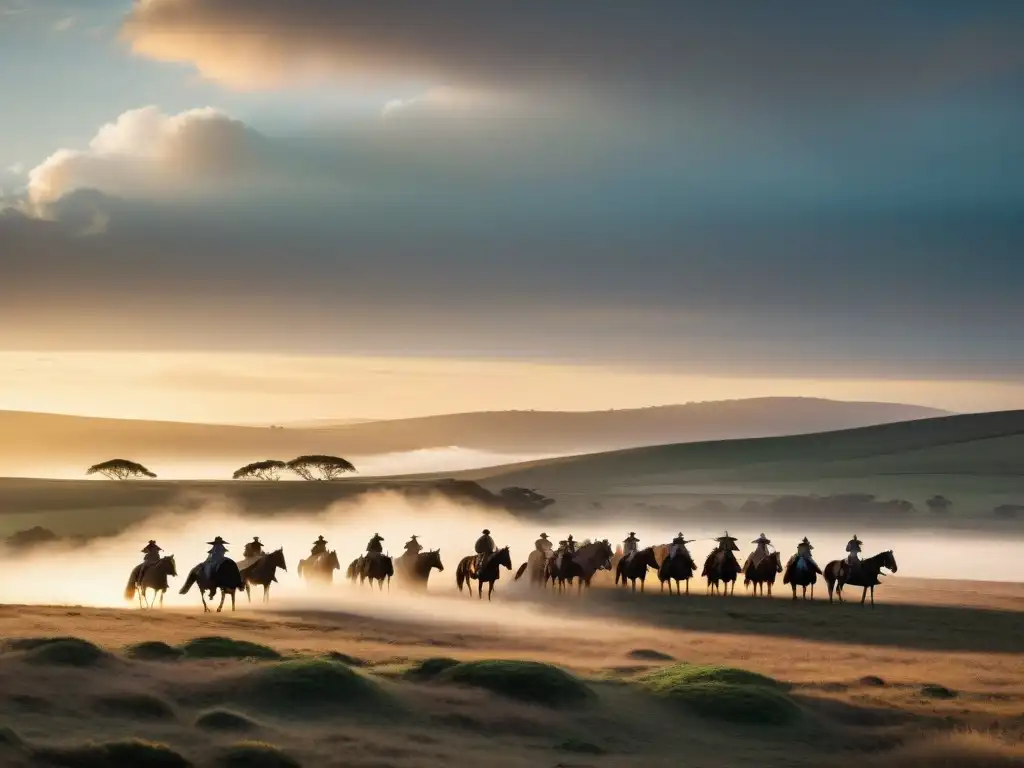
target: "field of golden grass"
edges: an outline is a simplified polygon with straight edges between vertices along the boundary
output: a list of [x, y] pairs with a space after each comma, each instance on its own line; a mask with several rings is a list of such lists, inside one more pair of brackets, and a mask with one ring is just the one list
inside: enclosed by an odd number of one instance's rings
[[501, 582], [494, 604], [450, 594], [448, 587], [418, 598], [387, 592], [338, 601], [353, 588], [339, 584], [306, 600], [290, 596], [266, 607], [243, 603], [235, 613], [202, 615], [198, 606], [148, 611], [62, 606], [0, 606], [0, 765], [133, 766], [676, 766], [798, 766], [858, 760], [886, 766], [1015, 766], [1024, 764], [1024, 594], [1021, 585], [900, 579], [881, 587], [876, 608], [774, 599], [636, 594], [600, 587], [578, 598], [528, 593]]

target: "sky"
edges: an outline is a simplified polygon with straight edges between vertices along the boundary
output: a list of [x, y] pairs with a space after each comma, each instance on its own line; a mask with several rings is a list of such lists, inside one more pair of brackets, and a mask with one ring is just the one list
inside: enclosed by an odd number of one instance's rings
[[[767, 393], [917, 402], [961, 411], [1024, 406], [1024, 5], [1003, 2], [735, 3], [587, 0], [511, 3], [313, 0], [0, 0], [0, 68], [0, 159], [0, 383], [0, 407], [136, 416], [148, 400], [130, 385], [149, 365], [176, 367], [194, 386], [161, 409], [192, 420], [225, 404], [223, 379], [209, 373], [211, 354], [255, 377], [315, 358], [361, 391], [379, 386], [375, 371], [400, 361], [454, 372], [464, 363], [488, 373], [458, 376], [428, 398], [417, 374], [384, 395], [323, 401], [309, 417], [373, 417], [480, 407], [610, 407]], [[121, 370], [122, 398], [85, 390], [73, 372], [84, 368], [91, 381]], [[283, 405], [255, 394], [247, 407], [256, 421]]]

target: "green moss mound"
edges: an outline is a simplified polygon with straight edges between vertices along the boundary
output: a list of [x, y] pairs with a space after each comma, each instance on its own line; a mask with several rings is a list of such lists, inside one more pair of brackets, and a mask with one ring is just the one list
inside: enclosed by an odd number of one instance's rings
[[523, 701], [551, 706], [584, 703], [591, 695], [590, 689], [576, 677], [557, 667], [539, 662], [502, 660], [487, 660], [460, 663], [439, 674], [437, 680], [483, 688], [498, 694]]
[[405, 679], [413, 681], [426, 681], [436, 679], [439, 675], [461, 663], [458, 660], [447, 657], [433, 657], [416, 662], [401, 674]]
[[797, 721], [801, 714], [800, 709], [787, 694], [785, 685], [771, 678], [744, 670], [726, 667], [679, 664], [652, 672], [637, 679], [637, 683], [649, 691], [684, 707], [697, 716], [740, 724], [758, 724], [785, 725]]
[[99, 665], [113, 658], [110, 654], [91, 642], [76, 637], [56, 637], [52, 638], [29, 638], [13, 641], [10, 645], [14, 650], [25, 650], [25, 660], [33, 664], [84, 667]]
[[233, 639], [221, 636], [206, 636], [192, 639], [183, 645], [181, 649], [185, 658], [196, 659], [234, 659], [251, 658], [267, 660], [277, 660], [282, 658], [278, 652], [267, 646], [247, 641]]
[[367, 663], [363, 660], [344, 653], [333, 651], [325, 653], [323, 657], [331, 661], [339, 662], [351, 667], [362, 667], [367, 666]]
[[129, 739], [62, 748], [43, 748], [35, 750], [33, 754], [36, 760], [45, 764], [67, 768], [159, 768], [190, 768], [192, 764], [182, 755], [162, 744], [135, 739]]
[[93, 702], [96, 711], [100, 714], [115, 717], [143, 720], [175, 720], [175, 713], [170, 704], [158, 697], [149, 694], [139, 693], [121, 693], [96, 697]]
[[145, 641], [128, 646], [125, 652], [130, 658], [146, 661], [173, 661], [181, 658], [185, 654], [182, 650], [161, 641]]
[[200, 728], [217, 731], [238, 732], [246, 732], [258, 730], [259, 725], [254, 721], [244, 715], [225, 709], [212, 709], [200, 714], [196, 720], [195, 725]]
[[662, 661], [675, 661], [672, 656], [653, 649], [643, 648], [631, 650], [626, 656], [630, 659], [640, 661], [651, 661], [655, 662]]
[[234, 691], [238, 703], [246, 708], [250, 707], [280, 715], [299, 714], [315, 714], [320, 710], [334, 711], [338, 710], [363, 711], [381, 708], [389, 704], [388, 697], [375, 682], [344, 664], [320, 659], [302, 659], [285, 661], [255, 670], [244, 678]]
[[225, 750], [218, 758], [216, 764], [220, 768], [301, 768], [301, 764], [296, 760], [275, 746], [260, 742], [240, 742]]

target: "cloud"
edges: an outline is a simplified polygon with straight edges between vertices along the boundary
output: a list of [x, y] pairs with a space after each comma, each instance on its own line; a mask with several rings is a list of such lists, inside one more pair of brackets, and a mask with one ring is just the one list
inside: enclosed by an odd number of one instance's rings
[[43, 207], [76, 190], [91, 189], [118, 196], [162, 197], [194, 189], [197, 183], [211, 188], [237, 182], [261, 170], [258, 146], [262, 138], [243, 124], [212, 108], [195, 109], [169, 116], [153, 105], [124, 112], [116, 120], [101, 127], [85, 150], [60, 148], [28, 173], [28, 196], [34, 206]]
[[418, 83], [500, 93], [614, 94], [617, 99], [636, 100], [646, 93], [684, 103], [696, 97], [727, 101], [741, 94], [749, 99], [821, 100], [848, 102], [992, 78], [1021, 67], [1024, 58], [1019, 42], [1024, 16], [1016, 6], [985, 0], [966, 6], [940, 1], [916, 13], [888, 4], [850, 6], [787, 0], [767, 8], [760, 2], [717, 4], [637, 0], [627, 3], [566, 0], [556, 3], [539, 0], [499, 4], [458, 0], [440, 5], [414, 0], [359, 2], [353, 0], [148, 0], [134, 4], [121, 30], [136, 53], [159, 60], [191, 63], [206, 76], [239, 88], [276, 88], [288, 83], [327, 78], [354, 83]]
[[57, 21], [53, 26], [53, 31], [60, 33], [61, 32], [66, 32], [72, 29], [77, 24], [77, 19], [73, 16], [67, 16]]

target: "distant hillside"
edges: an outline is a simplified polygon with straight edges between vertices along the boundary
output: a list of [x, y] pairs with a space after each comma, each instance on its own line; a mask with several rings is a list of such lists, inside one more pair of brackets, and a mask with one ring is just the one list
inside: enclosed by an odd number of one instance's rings
[[764, 398], [597, 412], [549, 412], [521, 411], [470, 413], [387, 421], [375, 421], [326, 427], [269, 428], [105, 419], [5, 411], [0, 411], [0, 474], [34, 474], [55, 466], [85, 466], [112, 456], [124, 456], [151, 465], [158, 473], [160, 461], [236, 461], [240, 463], [266, 458], [290, 458], [301, 453], [331, 453], [351, 457], [455, 446], [480, 451], [543, 454], [595, 451], [656, 444], [805, 433], [922, 418], [943, 413], [929, 408], [899, 404], [833, 401], [804, 398]]
[[642, 488], [683, 491], [708, 487], [725, 488], [776, 487], [782, 485], [812, 491], [824, 481], [845, 491], [869, 486], [909, 488], [917, 482], [937, 493], [951, 487], [976, 487], [982, 495], [988, 491], [1024, 495], [1024, 410], [943, 417], [816, 434], [656, 446], [548, 460], [467, 472], [458, 475], [493, 485], [517, 485], [535, 488], [560, 499], [573, 494], [630, 493]]

